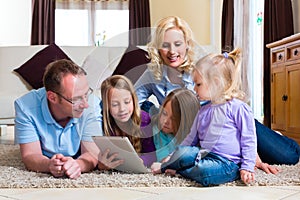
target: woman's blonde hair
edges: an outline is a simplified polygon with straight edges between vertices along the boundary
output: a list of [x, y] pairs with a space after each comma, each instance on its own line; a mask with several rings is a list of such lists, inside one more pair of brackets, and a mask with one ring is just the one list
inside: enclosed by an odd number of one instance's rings
[[158, 125], [159, 130], [161, 130], [161, 125], [160, 127], [159, 119], [162, 114], [164, 108], [168, 102], [171, 102], [171, 107], [173, 115], [172, 116], [172, 123], [174, 131], [174, 136], [176, 139], [176, 144], [180, 144], [189, 132], [192, 125], [199, 109], [200, 109], [200, 104], [196, 96], [193, 92], [189, 90], [184, 88], [179, 88], [181, 89], [176, 89], [169, 93], [167, 97], [165, 99], [160, 109], [158, 116], [154, 120]]
[[193, 73], [199, 73], [203, 80], [208, 86], [212, 103], [223, 103], [233, 98], [237, 98], [243, 101], [246, 101], [246, 95], [242, 88], [241, 64], [242, 58], [241, 51], [238, 47], [229, 53], [217, 54], [210, 54], [200, 59], [196, 64]]
[[[101, 87], [101, 94], [103, 106], [103, 128], [105, 135], [109, 136], [113, 135], [118, 136], [127, 136], [133, 145], [135, 149], [138, 153], [141, 152], [141, 140], [140, 142], [141, 135], [141, 131], [140, 126], [141, 122], [140, 113], [140, 108], [138, 103], [138, 99], [133, 85], [131, 81], [126, 77], [122, 75], [113, 75], [102, 82]], [[128, 129], [124, 131], [120, 129], [113, 117], [111, 116], [109, 108], [110, 107], [109, 96], [110, 90], [114, 88], [119, 89], [123, 89], [128, 91], [131, 93], [134, 106], [133, 113], [130, 120], [128, 122]], [[132, 132], [128, 133], [128, 131], [129, 130]]]
[[191, 72], [192, 67], [192, 63], [194, 60], [195, 52], [194, 54], [194, 49], [196, 45], [194, 38], [193, 33], [187, 22], [180, 18], [176, 16], [169, 16], [158, 21], [156, 28], [152, 36], [152, 40], [147, 44], [149, 57], [151, 61], [148, 65], [150, 69], [153, 72], [155, 79], [160, 80], [162, 79], [162, 71], [163, 61], [159, 53], [159, 51], [162, 47], [164, 37], [166, 30], [177, 28], [181, 30], [184, 36], [185, 41], [188, 47], [186, 56], [185, 61], [180, 67], [179, 65], [179, 70], [189, 72]]

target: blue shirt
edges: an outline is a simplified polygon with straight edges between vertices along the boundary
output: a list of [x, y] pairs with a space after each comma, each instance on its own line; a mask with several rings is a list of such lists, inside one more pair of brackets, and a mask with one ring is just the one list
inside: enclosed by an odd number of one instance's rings
[[155, 126], [153, 126], [153, 141], [155, 146], [156, 152], [157, 161], [159, 162], [166, 157], [172, 153], [178, 145], [176, 145], [176, 138], [171, 134], [167, 134], [161, 131], [160, 132], [158, 128], [155, 124]]
[[[193, 146], [200, 145], [202, 149], [213, 152], [234, 162], [241, 165], [240, 169], [244, 169], [249, 171], [254, 172], [254, 168], [256, 159], [256, 153], [257, 145], [255, 124], [253, 114], [250, 107], [242, 101], [237, 99], [233, 99], [223, 104], [212, 104], [210, 103], [201, 107], [195, 119], [190, 132], [181, 144], [182, 145], [189, 145]], [[198, 159], [201, 159], [201, 150], [198, 155]]]
[[27, 94], [21, 97], [14, 102], [16, 115], [15, 122], [15, 135], [16, 143], [21, 144], [40, 141], [43, 155], [44, 155], [50, 158], [55, 154], [60, 153], [66, 156], [75, 156], [79, 149], [81, 141], [93, 141], [91, 136], [99, 136], [103, 135], [101, 124], [102, 124], [102, 118], [99, 103], [99, 98], [93, 95], [90, 96], [89, 101], [89, 107], [83, 111], [83, 115], [79, 118], [72, 118], [64, 128], [56, 122], [52, 116], [49, 110], [45, 87], [37, 90], [32, 90]]
[[142, 105], [142, 103], [146, 101], [151, 95], [154, 95], [157, 99], [160, 105], [162, 104], [166, 96], [172, 91], [178, 88], [182, 88], [183, 87], [193, 91], [194, 86], [194, 82], [193, 81], [190, 73], [184, 72], [182, 76], [182, 82], [184, 86], [183, 86], [179, 84], [175, 84], [171, 83], [167, 75], [167, 66], [163, 66], [163, 70], [162, 79], [159, 81], [155, 79], [151, 70], [150, 69], [146, 69], [144, 73], [142, 75], [137, 81], [134, 86], [135, 87], [137, 96], [139, 100], [139, 104]]

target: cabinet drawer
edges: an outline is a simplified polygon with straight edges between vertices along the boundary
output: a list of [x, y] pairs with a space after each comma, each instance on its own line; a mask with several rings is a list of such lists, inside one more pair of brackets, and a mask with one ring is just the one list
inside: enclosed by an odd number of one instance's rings
[[300, 59], [300, 43], [297, 44], [292, 46], [288, 46], [287, 49], [287, 61], [292, 60]]
[[281, 63], [285, 61], [285, 53], [284, 49], [277, 49], [279, 50], [275, 50], [271, 52], [271, 59], [272, 57], [271, 62], [272, 64]]

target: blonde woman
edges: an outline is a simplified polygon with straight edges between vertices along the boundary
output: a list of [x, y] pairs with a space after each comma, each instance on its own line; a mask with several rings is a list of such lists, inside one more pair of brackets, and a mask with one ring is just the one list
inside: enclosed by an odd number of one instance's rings
[[156, 97], [160, 105], [161, 105], [168, 94], [175, 89], [180, 88], [187, 88], [191, 90], [193, 89], [193, 82], [190, 75], [192, 68], [192, 63], [194, 59], [194, 48], [196, 45], [193, 36], [193, 34], [188, 24], [182, 19], [176, 16], [170, 16], [160, 20], [158, 23], [151, 42], [147, 45], [148, 49], [149, 57], [151, 61], [147, 69], [137, 81], [135, 84], [136, 92], [141, 106], [152, 94]]

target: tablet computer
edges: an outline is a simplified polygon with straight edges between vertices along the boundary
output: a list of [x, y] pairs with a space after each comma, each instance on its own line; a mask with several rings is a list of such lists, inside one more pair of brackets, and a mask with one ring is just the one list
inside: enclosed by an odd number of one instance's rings
[[151, 170], [144, 166], [143, 161], [142, 161], [132, 145], [128, 138], [129, 137], [113, 136], [94, 136], [93, 139], [98, 147], [101, 151], [102, 152], [106, 150], [106, 149], [110, 149], [110, 154], [117, 153], [118, 153], [118, 155], [117, 159], [123, 159], [124, 163], [115, 168], [116, 169], [120, 171], [131, 173], [149, 173], [150, 171]]

